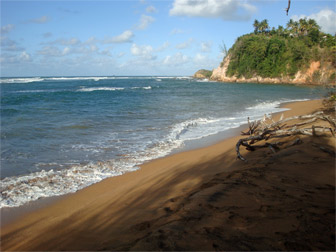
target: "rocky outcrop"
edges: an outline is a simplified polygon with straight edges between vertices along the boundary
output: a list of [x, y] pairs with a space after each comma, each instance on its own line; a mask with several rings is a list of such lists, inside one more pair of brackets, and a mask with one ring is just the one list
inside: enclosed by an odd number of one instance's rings
[[209, 79], [212, 75], [212, 71], [203, 69], [199, 70], [193, 75], [194, 78], [199, 79]]
[[240, 77], [232, 76], [231, 77], [226, 75], [227, 70], [230, 63], [230, 55], [228, 55], [221, 64], [220, 66], [213, 70], [212, 74], [210, 78], [212, 80], [224, 82], [259, 83], [278, 83], [301, 84], [336, 84], [335, 75], [335, 69], [330, 64], [326, 64], [322, 67], [320, 61], [314, 61], [310, 63], [308, 70], [298, 71], [294, 78], [287, 76], [276, 78], [264, 78], [259, 76], [255, 76], [251, 78]]

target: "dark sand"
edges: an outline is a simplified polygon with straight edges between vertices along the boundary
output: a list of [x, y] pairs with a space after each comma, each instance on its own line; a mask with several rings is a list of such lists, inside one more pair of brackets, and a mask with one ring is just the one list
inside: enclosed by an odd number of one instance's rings
[[[248, 152], [242, 148], [242, 154], [248, 159], [247, 163], [236, 159], [235, 146], [240, 137], [236, 136], [208, 147], [176, 154], [144, 164], [139, 171], [108, 179], [65, 197], [47, 207], [30, 213], [3, 227], [1, 231], [1, 250], [36, 250], [40, 251], [55, 250], [219, 250], [335, 250], [335, 157], [321, 150], [320, 146], [335, 151], [335, 138], [327, 137], [307, 137], [299, 136], [303, 143], [299, 145], [289, 146], [297, 137], [288, 137], [281, 140], [286, 142], [276, 154], [269, 149], [262, 149], [252, 152]], [[310, 113], [322, 107], [321, 101], [308, 101], [285, 105], [293, 109], [284, 113], [285, 117]]]

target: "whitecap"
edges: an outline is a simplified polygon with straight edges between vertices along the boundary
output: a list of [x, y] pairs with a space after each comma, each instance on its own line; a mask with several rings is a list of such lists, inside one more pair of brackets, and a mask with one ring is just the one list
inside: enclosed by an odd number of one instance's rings
[[24, 83], [39, 82], [43, 81], [46, 79], [39, 77], [32, 77], [28, 78], [1, 78], [0, 81], [1, 84], [18, 83]]
[[116, 87], [98, 87], [84, 88], [84, 87], [76, 91], [82, 92], [86, 92], [101, 91], [118, 91], [123, 90], [126, 88]]

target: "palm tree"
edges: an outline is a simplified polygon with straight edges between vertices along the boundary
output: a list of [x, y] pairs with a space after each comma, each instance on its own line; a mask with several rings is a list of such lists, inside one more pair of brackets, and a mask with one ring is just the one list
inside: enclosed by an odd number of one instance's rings
[[260, 22], [259, 21], [255, 19], [254, 24], [253, 22], [254, 32], [255, 34], [259, 33], [260, 27]]
[[308, 25], [307, 19], [305, 17], [304, 19], [300, 19], [299, 22], [299, 29], [300, 35], [307, 35]]
[[308, 31], [315, 29], [321, 30], [320, 29], [320, 27], [314, 19], [308, 19], [307, 23]]
[[260, 29], [262, 33], [270, 31], [269, 30], [268, 20], [267, 19], [263, 19], [265, 20], [261, 21], [260, 25]]
[[286, 26], [288, 27], [286, 28], [290, 31], [293, 31], [294, 23], [293, 19], [290, 19]]
[[293, 30], [296, 36], [298, 35], [299, 27], [299, 22], [297, 21], [295, 21], [293, 25]]
[[284, 27], [280, 25], [279, 24], [277, 31], [278, 35], [282, 36], [284, 33]]

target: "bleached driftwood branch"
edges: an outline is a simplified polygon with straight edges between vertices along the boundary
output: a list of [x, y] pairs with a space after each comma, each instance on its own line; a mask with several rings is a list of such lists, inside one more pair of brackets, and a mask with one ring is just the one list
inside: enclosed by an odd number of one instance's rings
[[[248, 151], [253, 151], [259, 148], [264, 148], [269, 147], [274, 153], [282, 143], [281, 142], [273, 143], [266, 143], [262, 145], [252, 145], [258, 141], [267, 140], [274, 138], [279, 138], [288, 136], [299, 135], [318, 136], [317, 132], [318, 133], [331, 133], [335, 138], [336, 121], [329, 116], [323, 114], [323, 112], [318, 112], [313, 114], [301, 116], [295, 116], [284, 119], [281, 118], [278, 122], [274, 122], [271, 118], [272, 123], [268, 124], [266, 123], [266, 119], [252, 122], [252, 124], [248, 117], [248, 126], [249, 128], [247, 132], [242, 132], [242, 135], [249, 135], [249, 137], [243, 138], [238, 141], [236, 145], [237, 158], [241, 160], [246, 161], [246, 160], [240, 153], [240, 146], [245, 146]], [[298, 127], [310, 124], [319, 121], [317, 120], [325, 121], [329, 123], [330, 127], [315, 126], [315, 124], [309, 128], [298, 128]], [[305, 121], [291, 125], [287, 125], [286, 123], [293, 120], [305, 120]], [[294, 141], [292, 145], [299, 144], [302, 142], [299, 138]]]

